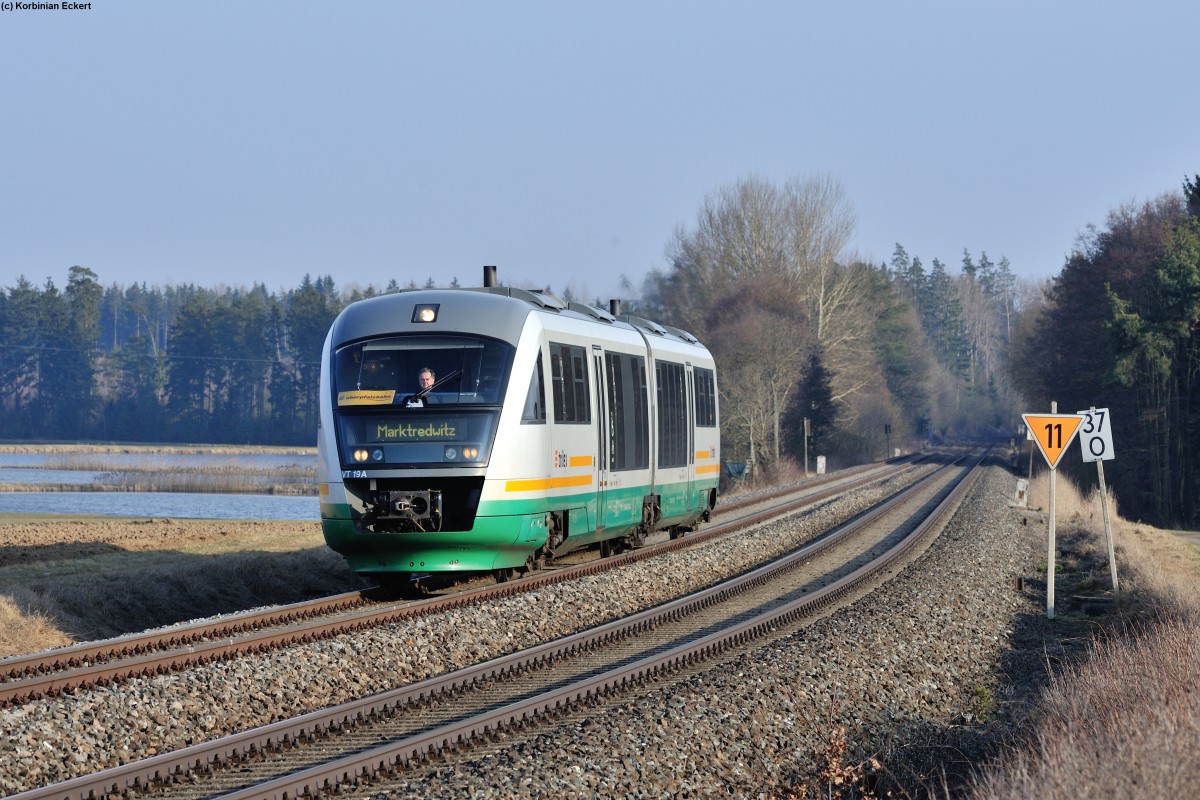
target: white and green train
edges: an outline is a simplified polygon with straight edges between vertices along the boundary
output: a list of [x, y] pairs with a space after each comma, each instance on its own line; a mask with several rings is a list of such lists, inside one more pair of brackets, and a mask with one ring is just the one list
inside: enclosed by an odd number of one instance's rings
[[674, 537], [708, 519], [717, 499], [720, 460], [716, 371], [710, 352], [687, 332], [535, 292], [495, 286], [494, 270], [485, 269], [484, 288], [406, 291], [351, 303], [334, 321], [323, 349], [318, 454], [321, 515], [325, 539], [358, 573], [383, 583], [399, 583], [424, 574], [493, 572], [499, 581], [575, 549], [597, 545], [605, 554], [641, 544], [652, 531], [669, 530]]

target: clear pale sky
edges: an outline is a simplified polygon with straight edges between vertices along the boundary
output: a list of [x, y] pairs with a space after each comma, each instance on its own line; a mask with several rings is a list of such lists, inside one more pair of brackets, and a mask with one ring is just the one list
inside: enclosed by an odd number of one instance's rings
[[19, 276], [64, 287], [70, 265], [90, 267], [103, 283], [297, 286], [304, 275], [331, 275], [338, 286], [435, 281], [479, 285], [482, 264], [496, 264], [508, 284], [568, 288], [585, 299], [621, 296], [620, 275], [639, 285], [649, 269], [666, 267], [665, 248], [677, 225], [692, 226], [706, 194], [751, 174], [779, 183], [790, 177], [829, 174], [843, 184], [858, 216], [853, 253], [875, 262], [889, 261], [897, 241], [926, 264], [936, 257], [958, 272], [963, 250], [1009, 260], [1018, 277], [1039, 279], [1058, 274], [1079, 233], [1115, 207], [1180, 189], [1185, 176], [1200, 173], [1200, 110], [1197, 63], [1200, 4], [1194, 0], [957, 2], [373, 2], [233, 2], [94, 0], [83, 10], [22, 10], [3, 0], [0, 17], [0, 288], [11, 288]]

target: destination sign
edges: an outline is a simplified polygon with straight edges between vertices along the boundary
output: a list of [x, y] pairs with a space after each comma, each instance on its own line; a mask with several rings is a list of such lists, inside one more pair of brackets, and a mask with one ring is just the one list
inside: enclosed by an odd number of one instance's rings
[[466, 414], [424, 413], [419, 415], [407, 414], [396, 414], [344, 417], [341, 421], [346, 443], [355, 446], [366, 446], [388, 444], [446, 443], [478, 440], [479, 417]]
[[367, 431], [369, 438], [379, 442], [428, 441], [438, 441], [453, 440], [457, 438], [458, 425], [443, 421], [438, 423], [423, 422], [416, 424], [409, 422], [390, 423], [384, 422], [376, 424]]

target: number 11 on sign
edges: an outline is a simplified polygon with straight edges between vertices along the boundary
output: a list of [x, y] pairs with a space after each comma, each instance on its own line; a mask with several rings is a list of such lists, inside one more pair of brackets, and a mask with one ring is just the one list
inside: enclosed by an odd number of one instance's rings
[[1062, 455], [1077, 434], [1085, 416], [1080, 414], [1031, 414], [1021, 415], [1050, 468], [1055, 469]]

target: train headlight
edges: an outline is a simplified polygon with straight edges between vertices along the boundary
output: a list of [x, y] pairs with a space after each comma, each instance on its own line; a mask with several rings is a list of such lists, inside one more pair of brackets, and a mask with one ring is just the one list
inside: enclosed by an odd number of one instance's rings
[[368, 451], [365, 449], [357, 449], [353, 451], [353, 457], [356, 462], [363, 462], [367, 461], [368, 457]]
[[462, 450], [462, 456], [464, 460], [474, 460], [478, 458], [479, 451], [477, 447], [464, 447]]
[[458, 459], [459, 455], [458, 449], [454, 447], [446, 447], [444, 450], [444, 459], [448, 461], [454, 461]]
[[381, 449], [375, 449], [371, 455], [372, 460], [379, 462], [383, 460], [384, 456], [384, 451]]
[[431, 323], [436, 322], [440, 304], [418, 304], [413, 311], [412, 323]]

